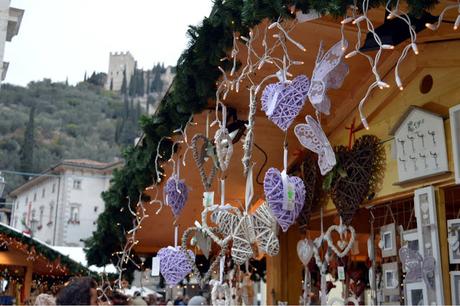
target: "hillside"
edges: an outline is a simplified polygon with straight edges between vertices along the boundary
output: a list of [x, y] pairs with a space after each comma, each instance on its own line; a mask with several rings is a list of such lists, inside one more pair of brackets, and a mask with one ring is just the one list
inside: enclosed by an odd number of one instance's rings
[[[29, 172], [40, 172], [65, 158], [86, 158], [104, 162], [112, 161], [121, 155], [121, 150], [123, 146], [133, 143], [134, 139], [138, 134], [138, 119], [143, 111], [141, 107], [132, 103], [127, 103], [116, 93], [105, 91], [100, 87], [87, 82], [82, 82], [76, 86], [69, 86], [64, 83], [54, 83], [46, 79], [39, 82], [32, 82], [26, 87], [15, 86], [7, 84], [2, 85], [0, 92], [0, 169]], [[23, 182], [25, 178], [5, 173], [8, 191]]]

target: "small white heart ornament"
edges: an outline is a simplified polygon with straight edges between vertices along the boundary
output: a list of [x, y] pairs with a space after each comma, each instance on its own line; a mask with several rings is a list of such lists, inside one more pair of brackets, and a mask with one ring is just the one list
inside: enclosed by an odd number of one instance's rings
[[311, 259], [313, 255], [314, 250], [314, 246], [312, 241], [307, 239], [303, 239], [297, 242], [297, 253], [300, 260], [303, 264], [305, 266], [307, 266]]

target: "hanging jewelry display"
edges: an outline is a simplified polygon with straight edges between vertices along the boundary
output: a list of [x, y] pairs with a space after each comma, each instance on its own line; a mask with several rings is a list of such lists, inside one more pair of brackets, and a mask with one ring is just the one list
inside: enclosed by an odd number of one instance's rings
[[266, 172], [264, 180], [264, 193], [269, 206], [278, 223], [284, 232], [294, 223], [303, 207], [305, 203], [305, 187], [302, 180], [298, 177], [294, 176], [288, 176], [287, 171], [287, 147], [285, 144], [284, 151], [284, 168], [282, 172], [275, 168], [271, 168]]

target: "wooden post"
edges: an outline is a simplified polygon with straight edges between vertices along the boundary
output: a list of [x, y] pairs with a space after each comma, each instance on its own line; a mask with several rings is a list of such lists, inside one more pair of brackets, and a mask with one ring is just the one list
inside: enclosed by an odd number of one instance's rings
[[[29, 298], [31, 293], [32, 278], [33, 272], [33, 266], [31, 265], [27, 265], [26, 270], [24, 281], [24, 294], [25, 300]], [[22, 302], [24, 302], [23, 300]]]
[[447, 225], [445, 207], [445, 195], [443, 189], [439, 188], [437, 194], [437, 215], [438, 221], [440, 249], [441, 255], [440, 261], [443, 281], [444, 293], [444, 303], [447, 305], [451, 305], [451, 296], [449, 266], [449, 255], [448, 253], [449, 247], [447, 239], [448, 235], [447, 229]]

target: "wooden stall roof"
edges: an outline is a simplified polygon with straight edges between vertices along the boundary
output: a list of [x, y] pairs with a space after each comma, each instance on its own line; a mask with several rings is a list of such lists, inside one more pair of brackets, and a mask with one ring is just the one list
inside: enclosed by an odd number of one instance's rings
[[8, 256], [0, 256], [0, 264], [27, 266], [32, 264], [34, 273], [41, 275], [51, 275], [55, 276], [74, 275], [89, 275], [93, 273], [90, 270], [79, 263], [75, 261], [55, 250], [43, 242], [4, 224], [0, 223], [0, 246], [6, 249], [1, 253], [6, 252]]
[[[269, 167], [282, 168], [283, 142], [285, 136], [288, 143], [291, 163], [303, 149], [295, 137], [291, 128], [286, 135], [268, 119], [260, 109], [260, 94], [259, 92], [255, 128], [255, 142], [262, 150], [255, 147], [253, 152], [255, 196], [254, 201], [263, 198], [262, 182], [265, 173]], [[338, 128], [343, 128], [344, 121], [354, 117], [360, 124], [357, 106], [361, 98], [374, 79], [367, 59], [361, 56], [356, 56], [345, 60], [351, 70], [340, 89], [327, 91], [332, 102], [331, 115], [322, 117], [322, 125], [328, 136]], [[340, 20], [335, 20], [327, 15], [318, 19], [299, 24], [290, 32], [290, 36], [301, 43], [306, 48], [305, 52], [288, 43], [290, 58], [303, 61], [304, 65], [294, 66], [290, 72], [295, 76], [301, 74], [311, 76], [321, 40], [326, 50], [341, 39]], [[141, 253], [155, 252], [162, 247], [173, 244], [174, 233], [172, 212], [166, 206], [156, 216], [157, 205], [147, 206], [150, 217], [145, 220], [141, 230], [137, 234], [139, 242], [135, 250]], [[186, 166], [181, 166], [181, 176], [191, 189], [188, 201], [177, 223], [180, 227], [180, 233], [196, 221], [200, 221], [200, 213], [202, 209], [202, 195], [203, 189], [198, 171], [192, 157], [192, 153], [188, 152], [186, 158]], [[244, 196], [245, 180], [241, 163], [242, 153], [242, 143], [235, 144], [230, 168], [224, 175], [226, 179], [226, 200], [235, 206], [244, 205]], [[426, 29], [418, 33], [417, 38], [419, 48], [434, 42], [455, 40], [460, 38], [460, 32], [452, 30], [452, 24], [446, 22], [435, 32]], [[241, 83], [239, 92], [231, 91], [225, 101], [226, 106], [237, 110], [238, 119], [246, 120], [248, 112], [249, 90], [250, 83], [246, 80]], [[392, 73], [405, 42], [395, 47], [396, 52], [383, 51], [379, 66], [379, 72], [383, 79]], [[204, 128], [207, 116], [210, 116], [209, 123], [215, 119], [212, 102], [209, 110], [195, 116], [193, 120], [199, 124], [190, 128], [187, 133], [190, 140], [196, 132], [205, 133]], [[349, 51], [357, 41], [357, 31], [355, 25], [349, 24], [345, 26], [345, 37], [349, 43]], [[383, 23], [385, 16], [384, 8], [370, 10], [369, 15], [376, 27]], [[259, 36], [255, 43], [256, 51], [261, 53], [263, 32], [269, 21], [265, 21], [253, 30]], [[275, 72], [270, 66], [264, 65], [261, 70], [255, 72], [252, 80], [260, 80], [265, 76]], [[305, 115], [314, 113], [310, 103], [306, 102], [302, 111], [293, 124], [304, 122]], [[436, 16], [447, 5], [456, 1], [440, 1], [441, 3], [430, 13]], [[245, 47], [240, 45], [238, 58], [241, 62], [246, 59]], [[215, 203], [220, 203], [217, 180], [214, 179]], [[458, 12], [452, 9], [446, 16], [445, 20], [455, 20]], [[165, 166], [167, 178], [171, 175], [171, 167], [169, 163]], [[163, 182], [157, 189], [160, 198], [162, 198]], [[184, 154], [185, 147], [182, 146], [175, 158]], [[215, 129], [208, 133], [213, 138]], [[361, 38], [362, 43], [365, 38], [365, 31]], [[264, 162], [266, 154], [268, 160]], [[149, 191], [150, 195], [156, 193]], [[359, 124], [358, 129], [363, 129]]]

